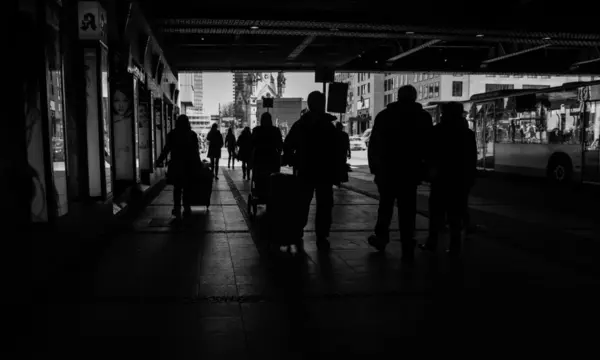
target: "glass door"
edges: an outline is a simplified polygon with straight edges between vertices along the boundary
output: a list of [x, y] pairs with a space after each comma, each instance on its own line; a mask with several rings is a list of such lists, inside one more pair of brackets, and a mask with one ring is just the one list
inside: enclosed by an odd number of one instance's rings
[[494, 141], [495, 135], [494, 116], [494, 105], [489, 103], [474, 105], [472, 106], [476, 106], [475, 121], [475, 130], [477, 143], [478, 157], [478, 167], [484, 170], [490, 170], [494, 169]]
[[600, 183], [600, 148], [599, 144], [600, 132], [600, 101], [585, 102], [585, 111], [583, 119], [583, 137], [582, 141], [583, 149], [583, 156], [582, 179], [585, 182]]

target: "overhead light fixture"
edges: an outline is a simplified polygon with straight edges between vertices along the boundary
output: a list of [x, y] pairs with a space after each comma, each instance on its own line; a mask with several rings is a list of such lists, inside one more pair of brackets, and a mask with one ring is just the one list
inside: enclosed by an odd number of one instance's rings
[[477, 34], [476, 37], [479, 38], [483, 38], [484, 36], [484, 34]]
[[549, 37], [544, 37], [543, 40], [551, 40], [551, 38]]
[[413, 35], [416, 33], [412, 31], [408, 31], [407, 30], [406, 35]]
[[250, 27], [251, 30], [255, 30], [259, 29], [259, 27], [255, 25]]

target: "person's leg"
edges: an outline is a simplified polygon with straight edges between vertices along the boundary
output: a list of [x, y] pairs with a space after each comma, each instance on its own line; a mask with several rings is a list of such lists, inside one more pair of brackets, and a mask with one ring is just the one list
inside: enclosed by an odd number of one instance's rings
[[242, 161], [242, 168], [243, 178], [245, 181], [246, 177], [247, 165], [245, 161]]
[[334, 204], [333, 199], [333, 189], [332, 185], [324, 184], [320, 184], [316, 186], [316, 201], [317, 199], [316, 213], [315, 226], [317, 238], [317, 244], [319, 248], [326, 249], [329, 247], [328, 239], [332, 220], [332, 209]]
[[173, 196], [174, 206], [172, 214], [176, 217], [179, 218], [181, 215], [181, 204], [182, 192], [182, 188], [180, 184], [176, 184], [175, 186], [174, 184]]
[[297, 213], [295, 217], [298, 221], [293, 232], [295, 234], [291, 237], [300, 243], [302, 243], [302, 237], [303, 239], [304, 229], [308, 222], [309, 215], [310, 209], [310, 205], [312, 201], [314, 192], [314, 185], [300, 181], [298, 181], [298, 189], [290, 189], [290, 192], [297, 191], [296, 195], [290, 195], [297, 200]]
[[398, 190], [397, 195], [398, 201], [397, 205], [398, 209], [398, 219], [403, 253], [402, 257], [410, 259], [414, 257], [414, 251], [416, 244], [414, 237], [416, 217], [416, 202], [417, 190], [416, 186], [410, 185], [408, 186], [403, 186]]
[[216, 157], [214, 161], [215, 163], [214, 167], [214, 171], [215, 179], [218, 179], [218, 175], [219, 163], [220, 158]]
[[450, 224], [450, 244], [449, 251], [452, 253], [459, 253], [462, 245], [462, 226], [464, 219], [465, 209], [467, 201], [467, 191], [462, 192], [456, 192], [449, 194], [448, 205], [448, 216]]
[[191, 213], [190, 198], [190, 193], [192, 184], [191, 181], [187, 180], [183, 183], [182, 189], [183, 191], [183, 209], [184, 207], [183, 215], [188, 217]]
[[428, 250], [435, 251], [437, 247], [440, 229], [445, 222], [445, 215], [441, 190], [437, 184], [432, 184], [429, 199], [429, 235], [426, 244], [422, 247]]
[[379, 181], [377, 184], [378, 191], [380, 196], [379, 202], [377, 222], [375, 228], [375, 235], [369, 238], [369, 244], [373, 246], [380, 251], [385, 250], [385, 247], [389, 241], [389, 228], [393, 214], [394, 203], [396, 199], [394, 194], [386, 183]]

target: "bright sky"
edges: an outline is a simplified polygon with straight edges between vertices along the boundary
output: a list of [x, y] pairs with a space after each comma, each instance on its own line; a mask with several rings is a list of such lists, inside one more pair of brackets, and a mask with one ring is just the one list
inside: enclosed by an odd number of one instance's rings
[[[203, 105], [205, 114], [218, 114], [218, 109], [219, 103], [223, 104], [233, 101], [233, 78], [232, 73], [220, 72], [203, 72]], [[322, 84], [314, 82], [314, 72], [298, 72], [296, 73], [285, 73], [286, 79], [286, 88], [284, 93], [284, 97], [299, 97], [306, 99], [309, 93], [316, 90], [322, 91]]]

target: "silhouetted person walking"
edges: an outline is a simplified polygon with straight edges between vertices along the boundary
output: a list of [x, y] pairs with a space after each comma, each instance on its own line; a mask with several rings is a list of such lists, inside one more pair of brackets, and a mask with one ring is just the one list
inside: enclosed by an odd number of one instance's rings
[[242, 162], [243, 179], [250, 179], [250, 168], [249, 164], [252, 153], [252, 141], [251, 132], [249, 127], [245, 127], [242, 132], [238, 138], [237, 142], [238, 148], [238, 160]]
[[333, 194], [333, 185], [339, 185], [339, 161], [337, 140], [339, 136], [337, 131], [332, 123], [337, 118], [325, 112], [325, 96], [321, 93], [316, 91], [309, 94], [307, 102], [309, 110], [297, 121], [293, 125], [285, 140], [284, 146], [285, 158], [292, 158], [297, 172], [300, 204], [298, 216], [299, 221], [298, 232], [291, 235], [298, 243], [302, 245], [303, 229], [308, 221], [308, 216], [313, 195], [316, 191], [317, 208], [316, 213], [316, 225], [317, 245], [320, 250], [328, 250], [330, 246], [328, 238], [332, 220]]
[[224, 143], [222, 135], [219, 131], [216, 123], [214, 123], [211, 128], [211, 129], [207, 135], [206, 139], [209, 143], [208, 153], [207, 156], [210, 160], [212, 169], [214, 173], [214, 178], [218, 180], [218, 175], [219, 161], [221, 154], [221, 149]]
[[[423, 179], [425, 172], [425, 162], [427, 155], [427, 148], [432, 127], [432, 118], [416, 101], [417, 95], [416, 89], [409, 84], [398, 89], [398, 101], [390, 104], [377, 115], [371, 134], [368, 149], [368, 159], [371, 173], [375, 175], [375, 180], [380, 196], [377, 224], [375, 228], [375, 234], [369, 237], [369, 244], [380, 251], [384, 251], [389, 239], [389, 227], [392, 219], [394, 203], [397, 202], [403, 259], [410, 260], [414, 259], [414, 250], [416, 243], [414, 236], [416, 216], [416, 196], [417, 187]], [[398, 141], [398, 135], [403, 135], [402, 141]]]
[[236, 139], [232, 128], [229, 128], [225, 140], [225, 147], [227, 148], [229, 157], [228, 158], [228, 168], [235, 169], [236, 149]]
[[463, 117], [463, 104], [453, 102], [444, 105], [440, 124], [436, 125], [433, 132], [432, 141], [433, 146], [430, 160], [431, 176], [430, 209], [430, 233], [427, 242], [420, 247], [426, 250], [435, 251], [438, 243], [439, 231], [447, 214], [450, 225], [450, 253], [455, 254], [460, 253], [461, 243], [461, 233], [469, 191], [473, 184], [476, 176], [477, 154], [477, 146], [474, 132], [465, 126], [465, 121]]
[[281, 163], [281, 153], [283, 146], [283, 142], [280, 130], [272, 124], [272, 116], [268, 113], [263, 113], [261, 116], [261, 125], [254, 128], [252, 134], [252, 144], [253, 152], [252, 167], [258, 171], [265, 171], [270, 173], [279, 172]]
[[157, 167], [163, 163], [169, 153], [171, 154], [171, 158], [168, 168], [168, 172], [167, 176], [174, 187], [173, 195], [174, 197], [174, 208], [172, 212], [177, 219], [181, 219], [181, 202], [183, 193], [184, 216], [191, 214], [191, 209], [188, 196], [193, 179], [194, 173], [201, 164], [199, 150], [198, 135], [191, 128], [187, 115], [181, 115], [176, 119], [176, 128], [167, 134], [166, 144], [162, 152], [156, 162]]

